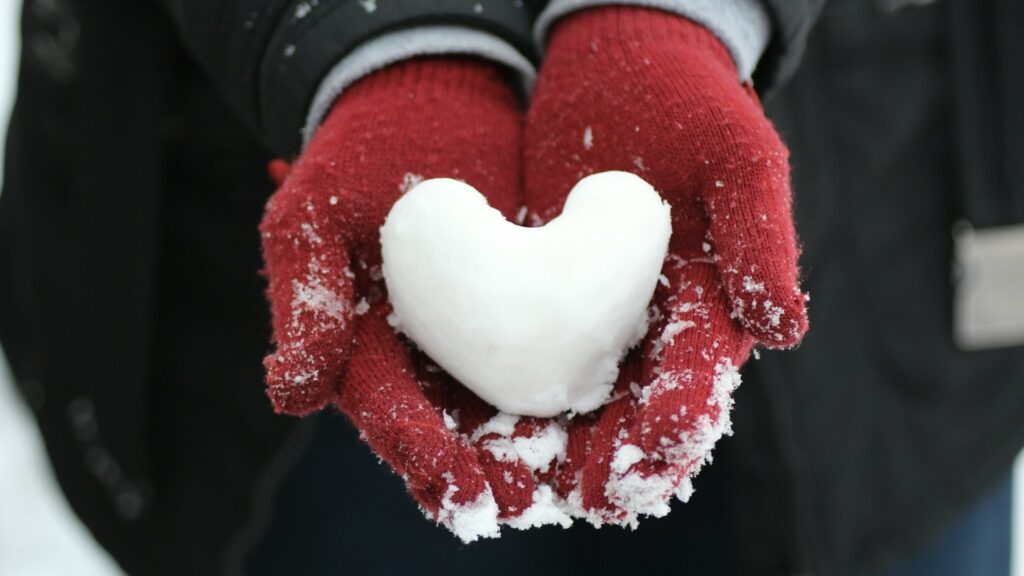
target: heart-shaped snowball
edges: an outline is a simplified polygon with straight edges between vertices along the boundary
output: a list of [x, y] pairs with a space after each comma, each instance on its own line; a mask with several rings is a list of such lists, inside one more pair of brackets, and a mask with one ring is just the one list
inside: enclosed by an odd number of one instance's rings
[[622, 356], [646, 333], [648, 305], [660, 276], [671, 232], [670, 207], [647, 182], [630, 173], [607, 172], [581, 179], [568, 196], [562, 214], [540, 228], [527, 228], [510, 223], [471, 186], [452, 179], [430, 179], [417, 185], [396, 202], [381, 229], [384, 275], [394, 313], [391, 322], [442, 367], [483, 399], [505, 412], [546, 418], [567, 411], [582, 413], [598, 408], [609, 398]]

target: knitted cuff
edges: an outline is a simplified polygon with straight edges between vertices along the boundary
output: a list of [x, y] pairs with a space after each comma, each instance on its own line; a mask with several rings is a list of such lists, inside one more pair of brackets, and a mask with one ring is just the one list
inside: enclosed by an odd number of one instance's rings
[[392, 63], [418, 56], [450, 54], [479, 56], [507, 66], [519, 75], [525, 92], [528, 93], [536, 76], [536, 70], [529, 60], [510, 44], [495, 35], [465, 27], [464, 26], [424, 26], [400, 30], [382, 35], [363, 44], [335, 65], [322, 80], [312, 101], [303, 130], [303, 149], [306, 146], [333, 103], [344, 90], [361, 78]]
[[617, 5], [644, 6], [675, 13], [699, 23], [714, 33], [730, 52], [742, 81], [750, 80], [760, 58], [767, 46], [771, 36], [771, 23], [770, 18], [761, 0], [552, 0], [538, 18], [535, 27], [535, 38], [539, 46], [544, 46], [548, 32], [556, 20], [571, 13], [596, 6]]

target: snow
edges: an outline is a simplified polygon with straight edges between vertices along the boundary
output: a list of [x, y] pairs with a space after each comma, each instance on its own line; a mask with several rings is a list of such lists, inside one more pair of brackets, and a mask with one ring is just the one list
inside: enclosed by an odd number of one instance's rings
[[317, 315], [322, 314], [338, 322], [343, 326], [346, 322], [346, 305], [344, 300], [335, 292], [329, 289], [322, 284], [319, 278], [314, 278], [310, 283], [303, 283], [296, 280], [293, 281], [293, 298], [291, 305], [293, 312], [293, 322], [297, 323], [296, 317], [301, 310], [308, 310]]
[[641, 516], [663, 517], [670, 512], [670, 497], [675, 493], [676, 483], [672, 476], [656, 474], [646, 476], [636, 472], [625, 474], [617, 474], [613, 473], [606, 486], [606, 495], [611, 503], [625, 512], [624, 518], [607, 520], [608, 524], [620, 524], [635, 529], [639, 526], [639, 520]]
[[482, 446], [491, 452], [497, 460], [506, 462], [518, 460], [534, 471], [547, 472], [554, 463], [564, 461], [568, 437], [565, 427], [560, 420], [551, 420], [542, 427], [533, 430], [533, 434], [515, 436], [516, 424], [520, 421], [518, 416], [505, 413], [498, 413], [475, 430], [468, 439], [472, 442], [477, 442], [486, 436], [495, 435], [495, 437], [484, 440]]
[[522, 530], [549, 525], [558, 525], [564, 528], [569, 528], [574, 520], [565, 512], [550, 486], [542, 485], [532, 495], [532, 505], [521, 514], [513, 518], [501, 521], [502, 524], [507, 525], [513, 528]]
[[637, 446], [630, 444], [624, 444], [618, 448], [614, 456], [611, 465], [611, 469], [615, 472], [620, 473], [625, 473], [632, 465], [642, 461], [645, 456], [644, 452]]
[[[662, 437], [656, 454], [645, 454], [638, 446], [626, 443], [619, 446], [613, 456], [605, 494], [610, 502], [623, 512], [614, 516], [575, 509], [575, 514], [581, 515], [594, 525], [613, 524], [637, 528], [642, 516], [662, 517], [669, 513], [672, 496], [686, 502], [693, 493], [691, 480], [705, 463], [711, 461], [711, 451], [721, 436], [731, 434], [731, 421], [732, 393], [740, 383], [739, 372], [730, 360], [726, 358], [719, 361], [716, 367], [712, 392], [707, 400], [708, 410], [697, 419], [695, 428], [683, 430], [674, 438]], [[658, 394], [678, 386], [693, 377], [689, 370], [681, 373], [665, 373], [642, 391], [641, 404], [647, 404]], [[634, 469], [634, 465], [646, 459], [665, 463], [657, 472], [642, 472]]]
[[451, 179], [427, 180], [412, 188], [394, 205], [381, 231], [384, 275], [394, 312], [394, 326], [409, 337], [435, 361], [482, 398], [506, 413], [547, 417], [570, 411], [582, 414], [602, 406], [610, 394], [621, 357], [646, 333], [648, 306], [661, 273], [671, 231], [670, 208], [650, 185], [631, 173], [608, 172], [583, 178], [571, 191], [562, 214], [538, 229], [516, 226], [487, 204], [486, 199], [470, 185]]
[[445, 427], [449, 430], [453, 431], [457, 430], [458, 425], [454, 417], [446, 410], [442, 414]]
[[403, 195], [419, 184], [424, 180], [423, 176], [413, 173], [404, 173], [402, 181], [399, 186], [399, 190]]
[[529, 437], [516, 437], [511, 441], [520, 461], [533, 470], [545, 473], [555, 461], [564, 461], [568, 439], [567, 433], [557, 421], [552, 421], [537, 434]]
[[451, 498], [460, 490], [455, 484], [450, 484], [444, 497], [438, 514], [437, 521], [446, 527], [465, 543], [470, 543], [482, 538], [497, 538], [500, 534], [500, 528], [498, 522], [499, 509], [490, 489], [485, 490], [474, 500], [466, 504], [455, 504]]
[[492, 433], [500, 436], [511, 437], [514, 433], [515, 427], [519, 420], [519, 416], [503, 413], [499, 413], [483, 424], [472, 433], [471, 439], [474, 443], [484, 436]]

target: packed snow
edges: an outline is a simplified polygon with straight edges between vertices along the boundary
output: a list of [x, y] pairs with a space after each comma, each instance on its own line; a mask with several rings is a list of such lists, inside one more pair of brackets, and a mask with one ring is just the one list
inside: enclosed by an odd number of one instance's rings
[[621, 358], [647, 332], [647, 308], [659, 279], [671, 232], [670, 209], [653, 188], [638, 176], [623, 172], [606, 172], [582, 179], [569, 194], [562, 214], [539, 229], [511, 224], [470, 185], [451, 179], [430, 179], [411, 188], [392, 209], [381, 231], [384, 276], [393, 308], [392, 323], [421, 347], [429, 356], [479, 396], [506, 413], [548, 417], [567, 412], [584, 413], [598, 408], [609, 398]]

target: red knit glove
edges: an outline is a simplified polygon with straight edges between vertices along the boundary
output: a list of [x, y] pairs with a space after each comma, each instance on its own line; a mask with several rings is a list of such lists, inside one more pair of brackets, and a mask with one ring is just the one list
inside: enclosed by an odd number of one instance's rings
[[635, 523], [638, 514], [664, 515], [673, 494], [688, 498], [691, 478], [707, 458], [716, 440], [729, 430], [730, 393], [739, 381], [736, 369], [746, 361], [756, 341], [773, 348], [798, 344], [806, 329], [805, 297], [798, 288], [797, 245], [792, 221], [788, 155], [751, 89], [742, 86], [728, 51], [707, 29], [679, 16], [646, 8], [604, 7], [579, 12], [560, 21], [553, 30], [528, 117], [525, 150], [526, 203], [535, 221], [547, 221], [559, 214], [568, 191], [583, 176], [607, 170], [632, 171], [649, 181], [672, 206], [673, 237], [652, 313], [655, 319], [643, 344], [627, 358], [616, 389], [622, 397], [595, 414], [576, 418], [571, 426], [568, 453], [555, 480], [559, 493], [594, 523]]
[[510, 218], [520, 204], [521, 109], [513, 89], [495, 65], [470, 59], [434, 58], [399, 63], [366, 77], [344, 92], [291, 170], [278, 162], [270, 171], [284, 182], [268, 202], [261, 227], [276, 350], [265, 359], [268, 392], [276, 411], [303, 416], [332, 402], [350, 417], [375, 452], [404, 478], [411, 492], [427, 512], [466, 540], [497, 533], [496, 515], [513, 518], [530, 505], [534, 487], [530, 471], [514, 458], [496, 459], [490, 450], [476, 449], [469, 438], [495, 411], [427, 365], [387, 323], [390, 310], [380, 272], [379, 226], [401, 193], [422, 178], [451, 177], [462, 179], [487, 195], [490, 203]]

